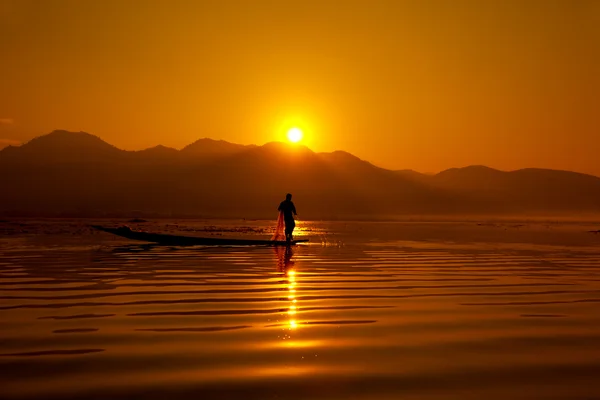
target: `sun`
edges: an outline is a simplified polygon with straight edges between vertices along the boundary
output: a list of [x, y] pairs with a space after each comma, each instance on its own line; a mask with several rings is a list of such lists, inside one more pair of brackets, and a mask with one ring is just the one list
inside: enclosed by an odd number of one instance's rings
[[287, 133], [287, 137], [291, 142], [296, 143], [302, 140], [303, 136], [303, 133], [301, 129], [296, 127], [292, 127], [294, 128], [289, 129]]

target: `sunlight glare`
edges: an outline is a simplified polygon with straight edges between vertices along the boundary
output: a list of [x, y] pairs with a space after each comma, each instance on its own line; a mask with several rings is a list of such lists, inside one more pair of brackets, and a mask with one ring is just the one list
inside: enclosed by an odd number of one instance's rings
[[302, 130], [296, 127], [292, 127], [294, 128], [289, 129], [287, 133], [288, 138], [291, 142], [296, 143], [303, 139], [303, 134]]

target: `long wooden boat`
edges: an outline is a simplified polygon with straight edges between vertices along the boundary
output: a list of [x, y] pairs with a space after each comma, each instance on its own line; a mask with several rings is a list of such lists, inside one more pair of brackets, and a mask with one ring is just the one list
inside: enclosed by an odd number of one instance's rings
[[182, 246], [200, 245], [213, 246], [285, 246], [294, 245], [298, 243], [308, 242], [308, 239], [293, 240], [289, 242], [285, 241], [260, 240], [244, 239], [212, 238], [206, 238], [186, 236], [152, 233], [141, 231], [134, 231], [127, 227], [112, 228], [95, 225], [91, 225], [95, 229], [129, 239], [155, 243], [163, 245]]

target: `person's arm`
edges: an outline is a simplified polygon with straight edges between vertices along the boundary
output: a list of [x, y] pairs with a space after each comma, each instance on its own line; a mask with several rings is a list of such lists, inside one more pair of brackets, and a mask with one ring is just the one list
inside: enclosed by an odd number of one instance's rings
[[282, 205], [280, 202], [280, 205], [278, 207], [278, 211], [282, 211]]
[[294, 215], [297, 215], [296, 209], [294, 204], [292, 202], [292, 210]]

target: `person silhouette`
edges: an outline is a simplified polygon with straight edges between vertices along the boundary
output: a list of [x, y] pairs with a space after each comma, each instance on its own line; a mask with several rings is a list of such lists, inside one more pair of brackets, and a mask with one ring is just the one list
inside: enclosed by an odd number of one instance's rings
[[286, 241], [290, 242], [292, 239], [293, 230], [295, 229], [295, 224], [294, 215], [297, 215], [296, 209], [294, 204], [291, 200], [292, 196], [289, 192], [286, 196], [286, 200], [282, 201], [277, 209], [283, 214], [285, 225], [285, 231]]

